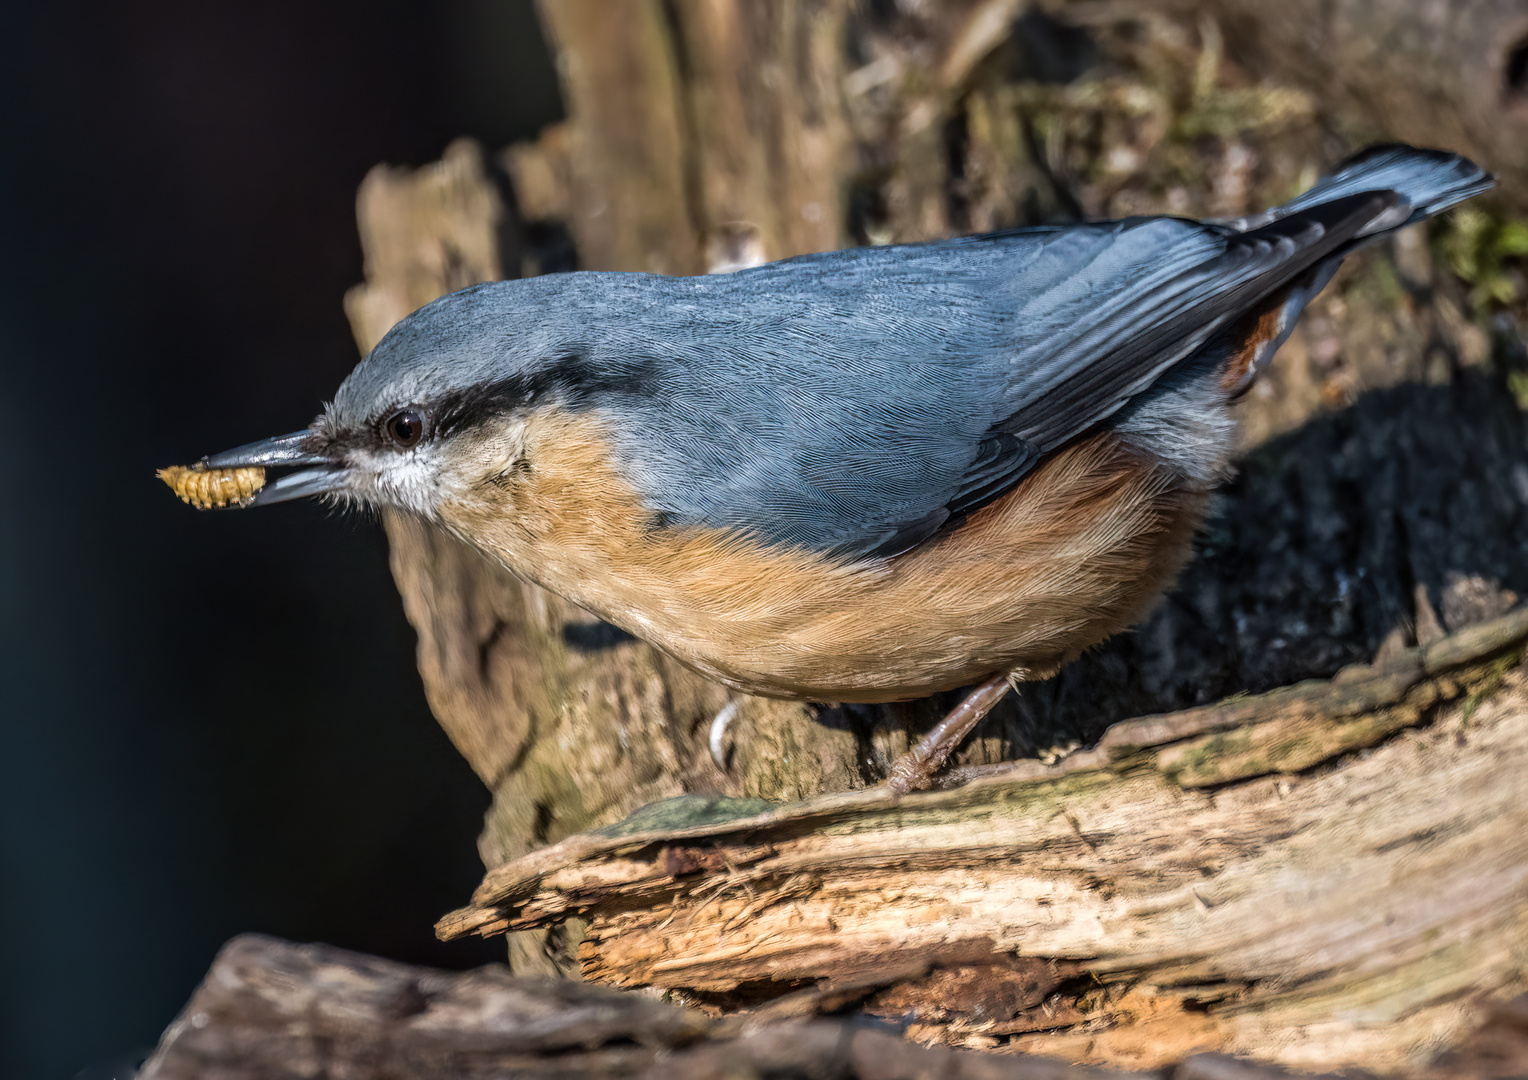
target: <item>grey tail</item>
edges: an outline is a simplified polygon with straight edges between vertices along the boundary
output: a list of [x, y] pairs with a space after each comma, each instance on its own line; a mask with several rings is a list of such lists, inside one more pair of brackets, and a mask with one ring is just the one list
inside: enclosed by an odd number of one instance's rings
[[1443, 151], [1416, 148], [1401, 144], [1383, 144], [1362, 151], [1348, 159], [1308, 191], [1268, 214], [1275, 220], [1342, 197], [1372, 191], [1395, 191], [1405, 202], [1382, 215], [1358, 235], [1369, 236], [1423, 220], [1493, 187], [1496, 180], [1473, 162], [1461, 156]]
[[1468, 159], [1452, 153], [1411, 147], [1400, 143], [1375, 146], [1352, 156], [1308, 191], [1286, 204], [1257, 216], [1224, 223], [1241, 231], [1261, 230], [1294, 215], [1320, 220], [1369, 195], [1376, 213], [1292, 285], [1283, 302], [1278, 335], [1261, 347], [1235, 393], [1243, 392], [1291, 332], [1305, 306], [1330, 280], [1345, 256], [1393, 231], [1441, 212], [1494, 186], [1495, 179]]

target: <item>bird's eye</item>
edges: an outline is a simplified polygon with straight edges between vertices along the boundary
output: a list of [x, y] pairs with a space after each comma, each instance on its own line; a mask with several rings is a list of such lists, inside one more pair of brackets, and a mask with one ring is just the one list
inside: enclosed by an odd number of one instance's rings
[[402, 448], [411, 448], [419, 442], [425, 431], [425, 419], [422, 413], [416, 409], [408, 408], [397, 411], [385, 421], [384, 427], [387, 434], [396, 445]]

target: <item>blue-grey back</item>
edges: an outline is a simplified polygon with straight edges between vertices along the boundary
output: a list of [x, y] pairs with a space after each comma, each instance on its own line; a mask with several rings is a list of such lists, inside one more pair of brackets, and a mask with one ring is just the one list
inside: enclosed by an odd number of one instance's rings
[[1026, 471], [1047, 448], [1000, 429], [1021, 403], [1042, 397], [1070, 357], [1047, 357], [1036, 345], [1086, 321], [1095, 291], [1118, 267], [1087, 273], [1098, 261], [1133, 262], [1169, 243], [1195, 240], [1199, 226], [1161, 220], [1136, 229], [1105, 225], [891, 249], [862, 249], [808, 257], [708, 279], [661, 279], [627, 283], [637, 293], [665, 297], [637, 327], [610, 326], [595, 348], [604, 355], [639, 354], [652, 363], [651, 393], [630, 398], [608, 414], [622, 423], [617, 438], [628, 473], [670, 521], [740, 528], [774, 542], [849, 552], [894, 551], [928, 534], [957, 512], [984, 459], [999, 490]]

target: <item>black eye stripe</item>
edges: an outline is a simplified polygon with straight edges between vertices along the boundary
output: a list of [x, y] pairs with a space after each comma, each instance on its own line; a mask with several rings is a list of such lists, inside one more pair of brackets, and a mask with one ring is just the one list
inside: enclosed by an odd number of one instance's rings
[[549, 393], [563, 388], [563, 381], [550, 372], [543, 371], [515, 375], [503, 380], [466, 390], [447, 393], [434, 401], [438, 434], [447, 435], [471, 428], [493, 417], [502, 415], [518, 407], [528, 406]]
[[613, 395], [643, 395], [651, 392], [653, 362], [641, 360], [597, 364], [579, 352], [568, 352], [546, 362], [544, 366], [494, 382], [445, 393], [431, 400], [433, 419], [431, 436], [448, 436], [519, 408], [555, 401], [560, 406], [576, 409]]

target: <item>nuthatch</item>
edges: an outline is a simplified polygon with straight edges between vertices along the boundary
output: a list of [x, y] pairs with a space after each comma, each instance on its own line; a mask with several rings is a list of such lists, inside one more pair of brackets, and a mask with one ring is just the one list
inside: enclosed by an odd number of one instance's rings
[[400, 322], [352, 372], [310, 428], [205, 458], [201, 467], [299, 466], [250, 498], [254, 506], [314, 495], [406, 511], [440, 524], [516, 572], [656, 645], [705, 675], [748, 693], [820, 701], [884, 702], [981, 685], [892, 770], [897, 791], [925, 785], [951, 750], [1013, 684], [1043, 677], [1140, 617], [1184, 565], [1211, 490], [1229, 473], [1235, 401], [1290, 332], [1301, 311], [1355, 248], [1490, 188], [1492, 179], [1470, 161], [1445, 153], [1389, 145], [1363, 152], [1295, 201], [1252, 218], [1216, 223], [1157, 217], [1012, 231], [940, 242], [831, 251], [711, 277], [582, 272], [479, 285], [437, 300]]

